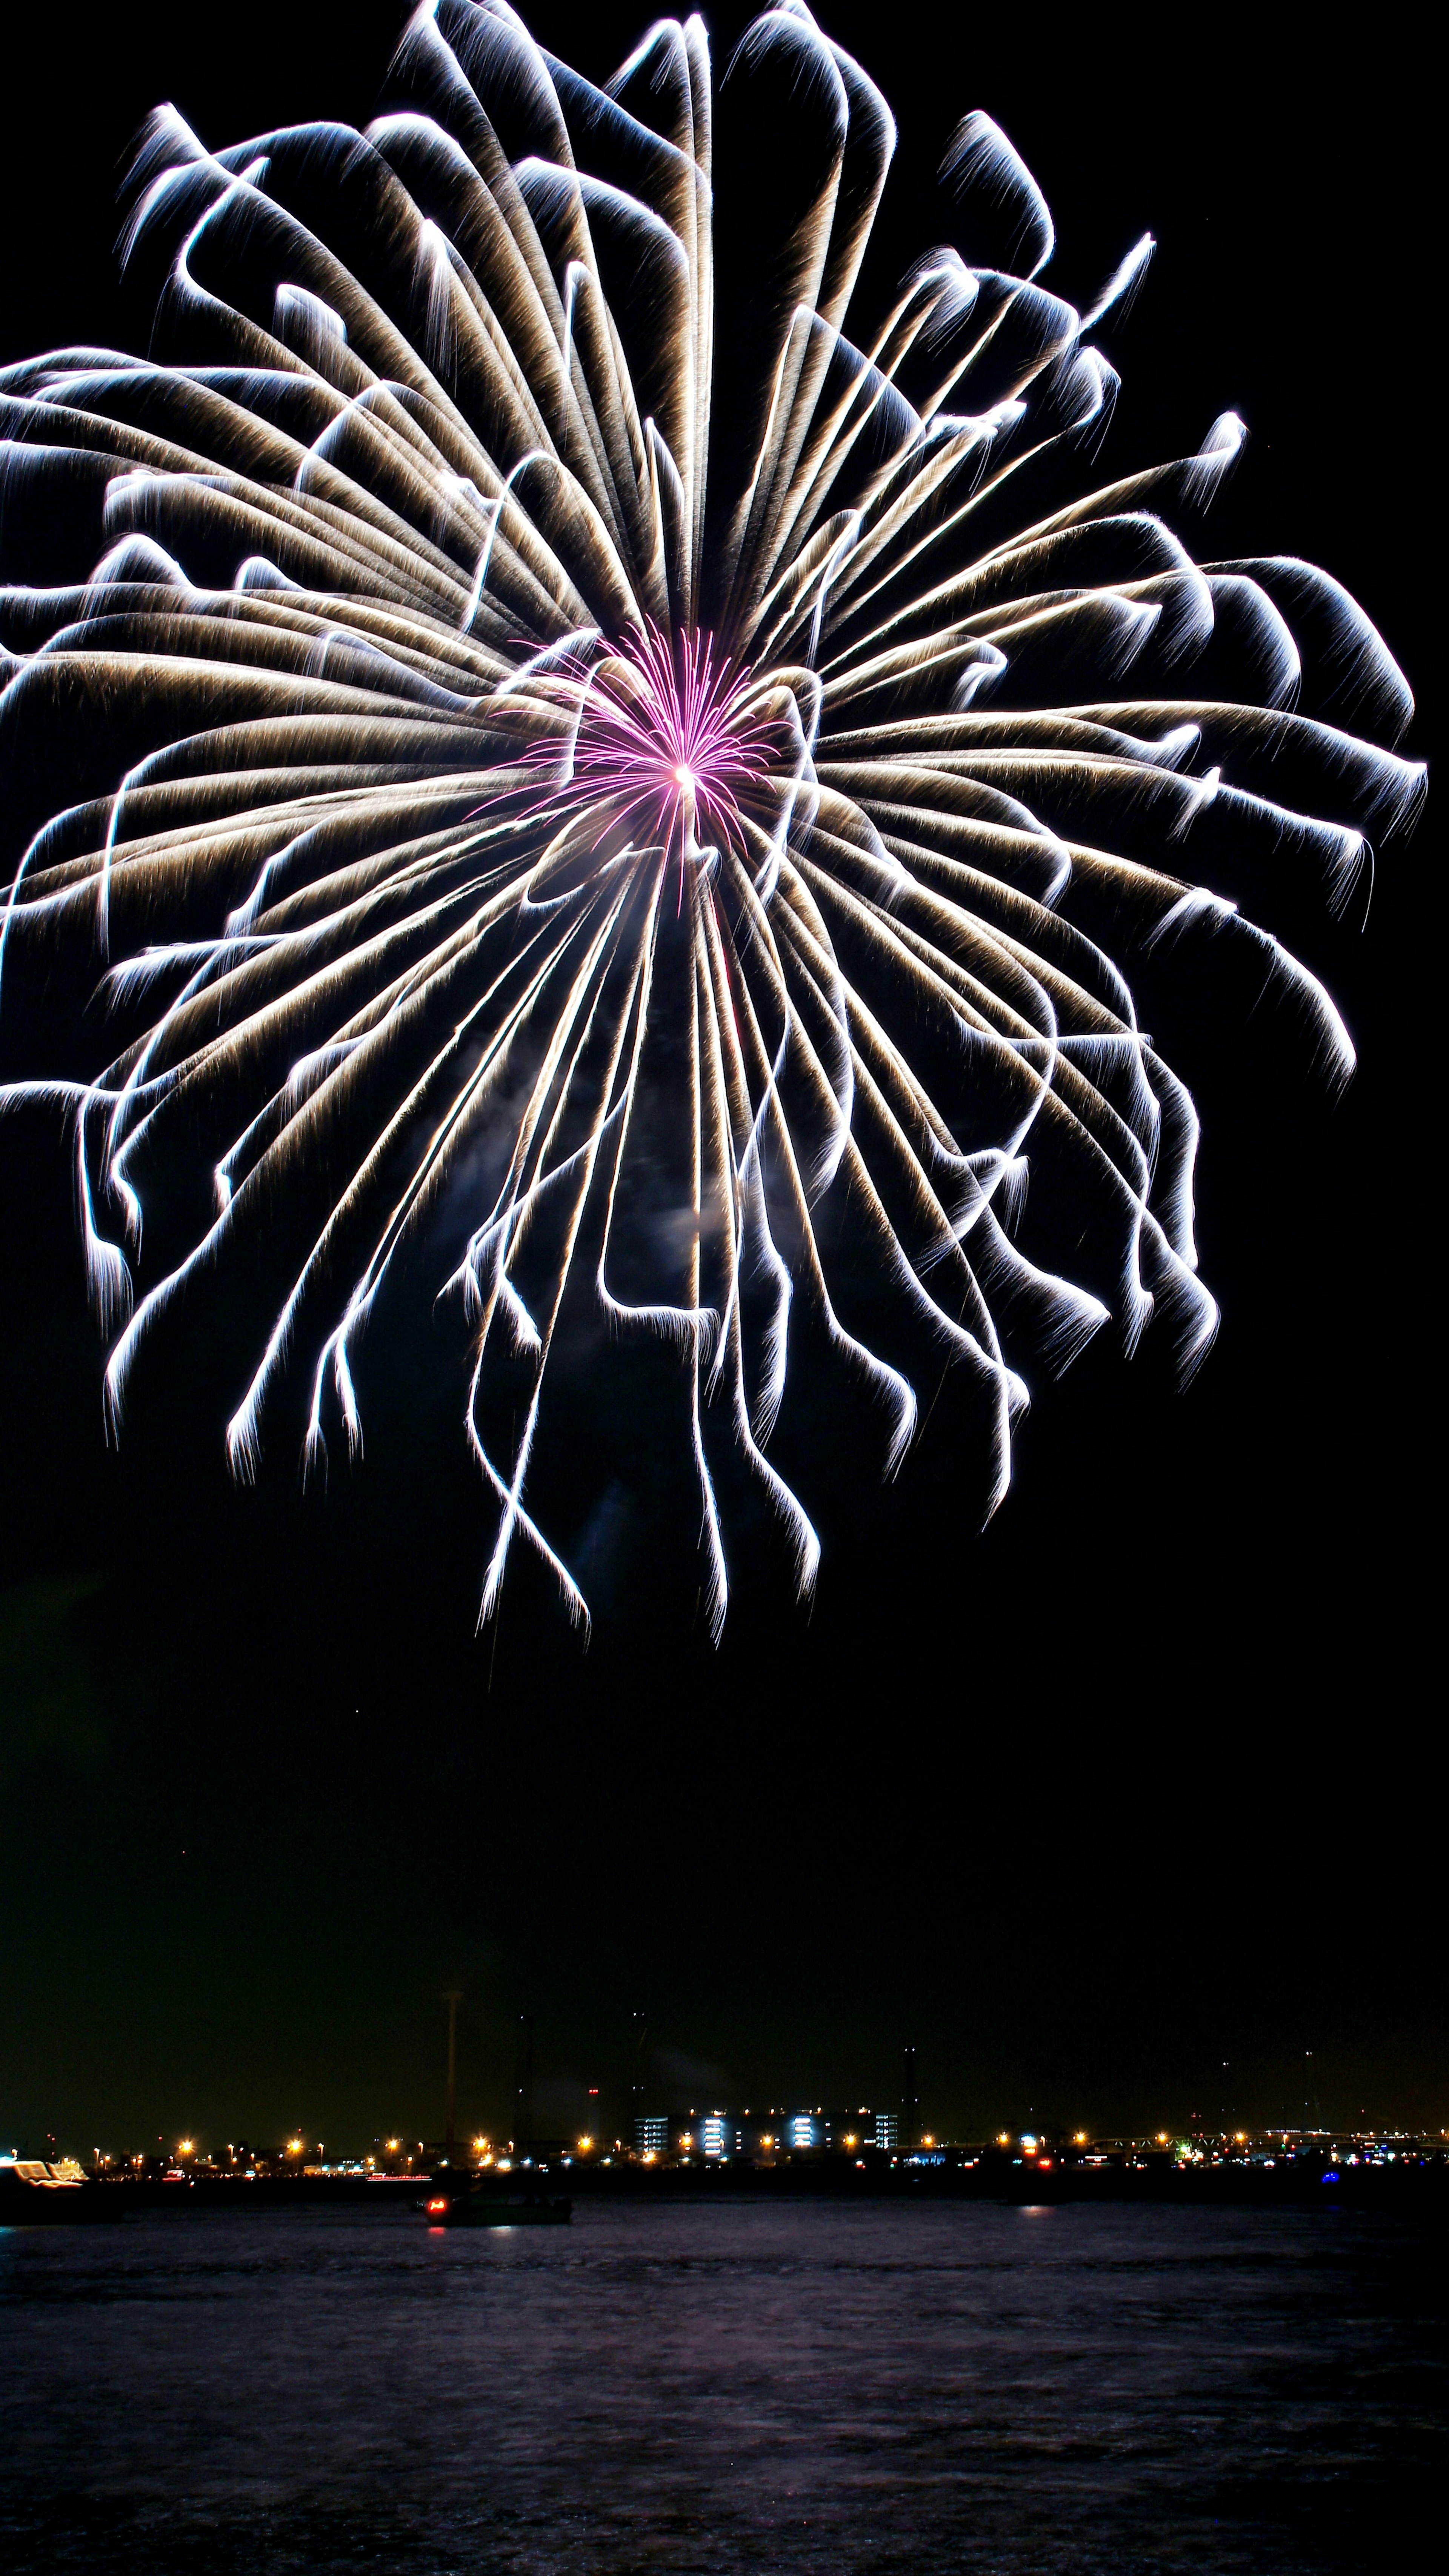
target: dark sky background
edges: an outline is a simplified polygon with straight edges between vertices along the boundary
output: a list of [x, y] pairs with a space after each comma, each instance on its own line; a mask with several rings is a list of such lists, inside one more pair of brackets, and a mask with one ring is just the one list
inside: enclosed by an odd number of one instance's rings
[[[812, 1618], [748, 1589], [717, 1654], [648, 1561], [585, 1657], [527, 1581], [509, 1586], [498, 1631], [473, 1637], [486, 1519], [454, 1437], [458, 1391], [415, 1356], [416, 1423], [393, 1416], [362, 1478], [303, 1504], [288, 1461], [252, 1496], [226, 1488], [217, 1416], [194, 1419], [184, 1386], [108, 1456], [64, 1160], [51, 1133], [6, 1127], [0, 1243], [0, 2141], [124, 2147], [161, 2134], [272, 2140], [294, 2124], [339, 2146], [441, 2125], [442, 1987], [463, 1985], [461, 2111], [470, 2124], [503, 2120], [518, 2011], [536, 2016], [540, 2113], [561, 2122], [619, 2104], [634, 2010], [648, 2014], [652, 2093], [664, 2102], [895, 2099], [902, 2042], [916, 2042], [924, 2114], [954, 2132], [1035, 2118], [1103, 2127], [1301, 2112], [1305, 2055], [1325, 2118], [1449, 2123], [1441, 1942], [1442, 1824], [1424, 1530], [1439, 1487], [1433, 1189], [1421, 1070], [1434, 812], [1382, 860], [1369, 923], [1320, 924], [1310, 947], [1360, 1046], [1358, 1079], [1330, 1106], [1269, 1014], [1241, 1024], [1180, 995], [1168, 1049], [1202, 1112], [1199, 1247], [1225, 1319], [1215, 1354], [1184, 1397], [1151, 1333], [1130, 1366], [1101, 1340], [1023, 1425], [1008, 1505], [976, 1536], [949, 1394], [894, 1489], [842, 1482]], [[1437, 416], [1424, 254], [1425, 82], [1400, 52], [1313, 54], [1306, 12], [1192, 13], [1179, 50], [1159, 17], [920, 15], [841, 4], [826, 19], [893, 98], [903, 135], [883, 226], [882, 279], [946, 229], [928, 185], [950, 125], [979, 103], [1006, 125], [1054, 204], [1063, 287], [1085, 296], [1145, 227], [1161, 247], [1130, 324], [1105, 338], [1127, 381], [1103, 474], [1193, 449], [1219, 411], [1240, 409], [1254, 438], [1211, 523], [1211, 552], [1298, 551], [1327, 564], [1358, 594], [1425, 695]], [[113, 168], [146, 108], [168, 96], [217, 144], [307, 113], [366, 120], [400, 19], [393, 8], [269, 0], [246, 11], [35, 12], [7, 114], [0, 358], [75, 338], [145, 346], [113, 273]], [[535, 31], [595, 73], [627, 52], [645, 13], [538, 6]], [[718, 56], [742, 19], [713, 13]]]

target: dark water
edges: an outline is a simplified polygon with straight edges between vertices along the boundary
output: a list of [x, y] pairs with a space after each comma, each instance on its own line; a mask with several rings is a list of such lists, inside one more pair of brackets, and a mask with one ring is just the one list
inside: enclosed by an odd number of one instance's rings
[[0, 2564], [7, 2570], [195, 2570], [199, 2576], [370, 2569], [410, 2575], [752, 2571], [1001, 2571], [1001, 2575], [1379, 2569], [1395, 2564], [1443, 2475], [1446, 2362], [1439, 2247], [1408, 2226], [1344, 2214], [958, 2207], [611, 2209], [584, 2204], [570, 2229], [446, 2236], [399, 2212], [138, 2218], [117, 2229], [0, 2232]]

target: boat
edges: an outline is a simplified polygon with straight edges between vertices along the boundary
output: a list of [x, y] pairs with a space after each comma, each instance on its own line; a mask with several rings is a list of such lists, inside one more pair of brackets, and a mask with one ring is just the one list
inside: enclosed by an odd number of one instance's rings
[[510, 2228], [520, 2226], [567, 2224], [572, 2218], [572, 2200], [568, 2195], [526, 2186], [503, 2190], [496, 2187], [476, 2186], [462, 2192], [434, 2191], [419, 2205], [431, 2226]]

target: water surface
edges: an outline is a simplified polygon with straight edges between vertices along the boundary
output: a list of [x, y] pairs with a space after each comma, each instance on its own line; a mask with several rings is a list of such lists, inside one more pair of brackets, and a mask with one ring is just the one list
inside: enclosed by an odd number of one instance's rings
[[1202, 2576], [1284, 2576], [1390, 2565], [1443, 2470], [1446, 2361], [1439, 2244], [1404, 2223], [1341, 2212], [866, 2206], [607, 2207], [584, 2202], [569, 2229], [445, 2235], [402, 2211], [152, 2214], [99, 2230], [0, 2231], [0, 2357], [7, 2397], [0, 2451], [0, 2557], [8, 2570], [264, 2576], [371, 2569], [411, 2576], [726, 2576], [726, 2571], [929, 2576], [1116, 2576], [1181, 2568]]

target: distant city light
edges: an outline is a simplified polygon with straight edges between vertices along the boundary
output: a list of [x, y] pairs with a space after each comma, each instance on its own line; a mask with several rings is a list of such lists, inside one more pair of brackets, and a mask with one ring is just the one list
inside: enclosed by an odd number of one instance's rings
[[[1159, 2161], [1174, 2160], [1179, 2174], [1218, 2168], [1224, 2182], [1252, 2194], [1255, 2174], [1290, 2176], [1293, 2184], [1343, 2181], [1354, 2191], [1359, 2166], [1449, 2167], [1449, 2131], [1438, 2137], [1305, 2128], [1175, 2135], [1166, 2130], [1094, 2142], [1085, 2127], [1070, 2133], [1076, 2149], [1050, 2198], [1072, 2191], [1075, 2165], [1125, 2175], [1144, 2174], [1156, 2148]], [[434, 2219], [463, 2214], [433, 2166], [435, 2158], [467, 2170], [467, 2158], [436, 2147], [402, 2157], [397, 2139], [387, 2140], [388, 2156], [321, 2161], [325, 2142], [307, 2143], [301, 2132], [256, 2157], [246, 2145], [208, 2149], [192, 2136], [178, 2138], [168, 2156], [162, 2134], [151, 2151], [118, 2158], [94, 2147], [89, 2168], [98, 2185], [105, 2174], [137, 2186], [185, 2184], [193, 2161], [198, 2179], [255, 2183], [305, 2172], [310, 2188], [330, 2177], [370, 2177], [402, 2194]], [[765, 2168], [784, 2149], [808, 2157], [811, 2166], [849, 2163], [864, 2176], [873, 2144], [881, 2166], [896, 2166], [897, 2155], [879, 2156], [884, 2115], [861, 2113], [876, 2128], [835, 2128], [822, 2105], [787, 2116], [779, 2128], [754, 2128], [748, 2112], [691, 2112], [689, 2128], [676, 2132], [660, 2114], [635, 2121], [634, 2159], [650, 2169], [739, 2161]], [[582, 2188], [594, 2163], [609, 2166], [608, 2140], [585, 2130], [573, 2143], [546, 2148], [495, 2157], [485, 2136], [474, 2139], [473, 2173], [548, 2170], [551, 2153], [568, 2169], [580, 2158]], [[963, 2177], [977, 2168], [977, 2188], [991, 2189], [991, 2168], [979, 2146], [946, 2143], [930, 2131], [900, 2141], [900, 2160], [914, 2167], [951, 2167]], [[996, 2137], [1020, 2178], [1024, 2165], [1051, 2176], [1059, 2159], [1050, 2138], [1035, 2132], [1001, 2132]], [[51, 2137], [47, 2165], [20, 2165], [21, 2176], [80, 2184], [86, 2178], [81, 2164], [60, 2156]], [[13, 2151], [0, 2164], [16, 2164]]]

